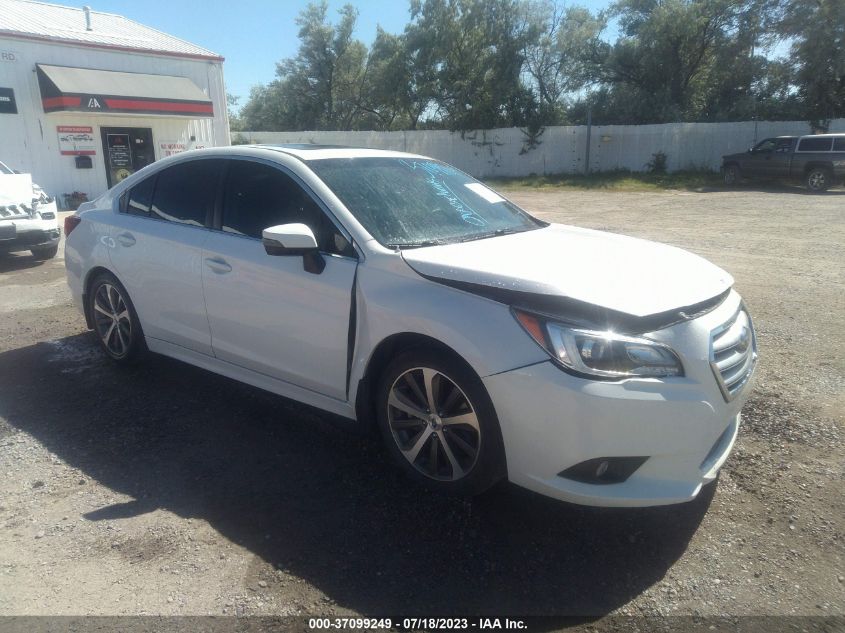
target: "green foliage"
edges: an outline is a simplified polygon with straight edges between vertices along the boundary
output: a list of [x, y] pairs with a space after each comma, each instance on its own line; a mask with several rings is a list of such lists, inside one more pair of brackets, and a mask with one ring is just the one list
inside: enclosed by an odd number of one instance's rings
[[[762, 119], [806, 119], [823, 129], [831, 118], [845, 116], [845, 0], [616, 0], [607, 11], [596, 14], [578, 5], [564, 6], [557, 0], [410, 0], [410, 18], [402, 34], [390, 34], [379, 28], [370, 47], [354, 38], [357, 10], [346, 4], [331, 21], [326, 0], [306, 6], [297, 20], [300, 46], [296, 56], [278, 62], [274, 81], [254, 88], [238, 116], [236, 98], [228, 101], [231, 130], [357, 130], [446, 129], [461, 131], [517, 126], [525, 132], [524, 152], [538, 145], [545, 126], [585, 122], [588, 108], [597, 124], [621, 124]], [[789, 59], [768, 59], [765, 52], [783, 40], [791, 43]], [[605, 27], [613, 19], [619, 26], [619, 37], [609, 43]]]
[[647, 171], [652, 174], [665, 174], [667, 171], [667, 163], [668, 157], [664, 152], [660, 151], [652, 154], [652, 159], [646, 164]]

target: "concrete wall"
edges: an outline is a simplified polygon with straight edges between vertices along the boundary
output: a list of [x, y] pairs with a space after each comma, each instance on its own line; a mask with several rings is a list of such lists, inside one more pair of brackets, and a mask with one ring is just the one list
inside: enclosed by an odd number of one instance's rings
[[[484, 178], [584, 172], [587, 126], [556, 126], [546, 128], [535, 148], [528, 149], [526, 135], [518, 128], [497, 129], [460, 134], [446, 131], [364, 132], [311, 131], [299, 132], [234, 132], [255, 143], [315, 143], [370, 147], [412, 152], [434, 157], [450, 163], [475, 176]], [[755, 142], [771, 136], [810, 134], [808, 122], [750, 122], [729, 123], [682, 123], [630, 126], [593, 126], [591, 133], [590, 171], [607, 171], [616, 170], [645, 171], [654, 153], [661, 151], [668, 155], [668, 170], [699, 169], [719, 170], [722, 155], [745, 150]], [[831, 132], [845, 131], [845, 119], [836, 119], [831, 126]]]

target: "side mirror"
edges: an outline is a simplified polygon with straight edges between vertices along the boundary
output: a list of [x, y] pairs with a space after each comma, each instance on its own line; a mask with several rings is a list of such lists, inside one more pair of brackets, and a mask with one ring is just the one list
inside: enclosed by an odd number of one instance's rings
[[273, 256], [303, 256], [303, 268], [308, 272], [315, 274], [321, 274], [325, 267], [325, 260], [320, 253], [313, 232], [307, 225], [299, 223], [292, 223], [265, 228], [262, 232], [262, 242], [267, 254]]
[[748, 148], [747, 153], [754, 153], [754, 148], [753, 146]]

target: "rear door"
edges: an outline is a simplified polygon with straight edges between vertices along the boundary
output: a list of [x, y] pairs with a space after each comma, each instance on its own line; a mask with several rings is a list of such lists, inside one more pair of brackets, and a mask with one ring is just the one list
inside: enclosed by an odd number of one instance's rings
[[[340, 400], [346, 400], [349, 335], [353, 286], [358, 260], [347, 234], [329, 216], [325, 207], [291, 174], [272, 164], [258, 161], [232, 159], [227, 168], [220, 217], [204, 246], [202, 257], [202, 275], [214, 354], [221, 359]], [[326, 263], [325, 269], [318, 275], [304, 270], [303, 256], [271, 256], [266, 253], [260, 237], [264, 228], [286, 223], [304, 223], [313, 230]]]
[[121, 200], [121, 211], [115, 218], [109, 241], [111, 261], [117, 275], [126, 288], [137, 310], [145, 335], [211, 356], [211, 339], [203, 294], [201, 267], [203, 246], [210, 233], [206, 226], [211, 219], [223, 161], [218, 159], [199, 159], [178, 164], [161, 171], [135, 185]]

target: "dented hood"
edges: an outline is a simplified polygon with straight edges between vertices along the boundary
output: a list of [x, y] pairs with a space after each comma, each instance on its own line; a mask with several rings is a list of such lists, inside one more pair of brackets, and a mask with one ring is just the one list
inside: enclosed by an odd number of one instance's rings
[[487, 287], [498, 290], [566, 298], [637, 317], [653, 315], [701, 303], [725, 292], [733, 285], [733, 279], [727, 272], [698, 256], [678, 248], [635, 238], [563, 225], [553, 224], [544, 228], [521, 233], [461, 243], [402, 250], [403, 259], [419, 274], [438, 281], [462, 283], [477, 287]]

